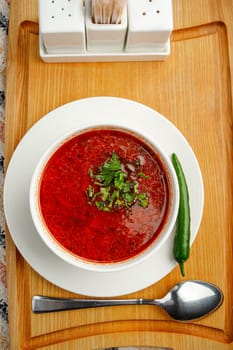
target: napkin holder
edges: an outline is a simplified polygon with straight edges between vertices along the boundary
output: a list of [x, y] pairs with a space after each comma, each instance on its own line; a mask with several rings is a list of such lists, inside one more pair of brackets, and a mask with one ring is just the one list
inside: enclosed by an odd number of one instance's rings
[[166, 59], [170, 54], [170, 36], [173, 28], [172, 5], [172, 0], [128, 0], [127, 6], [125, 6], [120, 24], [94, 24], [91, 17], [90, 0], [39, 0], [39, 47], [41, 59], [45, 62], [85, 62], [130, 61], [156, 61]]

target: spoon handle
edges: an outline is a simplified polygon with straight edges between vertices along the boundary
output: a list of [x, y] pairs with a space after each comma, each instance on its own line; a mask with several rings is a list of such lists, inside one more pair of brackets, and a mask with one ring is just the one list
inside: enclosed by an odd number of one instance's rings
[[32, 311], [35, 313], [41, 313], [67, 310], [78, 309], [93, 308], [106, 306], [129, 305], [139, 305], [144, 304], [142, 299], [112, 299], [114, 300], [106, 299], [108, 300], [101, 299], [97, 300], [93, 299], [75, 299], [57, 298], [41, 296], [33, 296], [32, 301]]

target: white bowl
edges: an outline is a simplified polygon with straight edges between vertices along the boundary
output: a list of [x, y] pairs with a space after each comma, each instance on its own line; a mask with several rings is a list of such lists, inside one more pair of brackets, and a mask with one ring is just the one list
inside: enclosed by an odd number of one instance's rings
[[[82, 269], [100, 272], [109, 272], [118, 271], [129, 268], [143, 261], [159, 250], [173, 232], [175, 227], [179, 205], [179, 190], [177, 178], [171, 160], [164, 150], [157, 144], [156, 140], [145, 134], [146, 133], [141, 134], [139, 130], [129, 129], [125, 127], [121, 127], [118, 125], [111, 124], [107, 125], [88, 125], [82, 129], [72, 130], [55, 141], [42, 156], [35, 167], [31, 181], [29, 197], [30, 206], [30, 210], [33, 222], [39, 235], [50, 250], [60, 258], [73, 265]], [[145, 250], [134, 256], [118, 262], [110, 262], [110, 263], [94, 261], [90, 261], [79, 257], [70, 252], [59, 244], [56, 241], [49, 231], [43, 220], [40, 208], [39, 197], [39, 188], [41, 175], [48, 161], [57, 149], [58, 149], [67, 141], [81, 133], [95, 129], [106, 129], [113, 128], [127, 133], [132, 134], [148, 145], [159, 157], [163, 167], [166, 171], [166, 176], [169, 186], [169, 202], [166, 219], [158, 236]]]

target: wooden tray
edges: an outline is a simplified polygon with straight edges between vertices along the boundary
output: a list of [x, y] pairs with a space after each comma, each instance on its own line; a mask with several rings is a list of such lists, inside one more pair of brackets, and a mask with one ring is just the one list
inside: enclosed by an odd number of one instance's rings
[[[116, 96], [132, 99], [143, 103], [162, 113], [176, 125], [189, 141], [199, 161], [204, 179], [205, 195], [204, 215], [199, 232], [191, 251], [191, 256], [186, 265], [187, 279], [202, 279], [216, 284], [224, 291], [225, 297], [224, 303], [218, 311], [203, 320], [189, 324], [182, 324], [171, 321], [161, 309], [157, 308], [133, 306], [74, 311], [59, 313], [36, 315], [31, 312], [31, 297], [35, 294], [68, 297], [75, 295], [59, 288], [46, 281], [30, 267], [16, 249], [8, 233], [7, 236], [7, 258], [11, 349], [70, 349], [90, 350], [105, 347], [142, 345], [194, 350], [200, 349], [211, 350], [232, 349], [233, 331], [233, 293], [232, 234], [233, 230], [232, 211], [233, 207], [232, 192], [233, 149], [232, 144], [232, 119], [233, 23], [233, 9], [231, 0], [174, 0], [174, 29], [171, 45], [171, 56], [164, 62], [100, 63], [73, 63], [46, 64], [40, 60], [38, 52], [38, 20], [36, 0], [11, 0], [7, 81], [5, 154], [6, 167], [17, 144], [28, 129], [46, 113], [63, 104], [80, 98], [99, 95]], [[151, 298], [163, 296], [172, 285], [181, 280], [178, 267], [165, 278], [145, 290], [127, 296]]]

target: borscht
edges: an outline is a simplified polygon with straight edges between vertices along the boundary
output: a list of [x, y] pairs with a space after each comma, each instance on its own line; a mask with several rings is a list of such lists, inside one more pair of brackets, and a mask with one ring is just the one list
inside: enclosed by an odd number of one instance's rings
[[85, 261], [100, 263], [111, 263], [120, 262], [132, 258], [144, 251], [158, 236], [167, 220], [169, 208], [170, 185], [167, 171], [155, 150], [143, 138], [128, 131], [108, 127], [99, 129], [86, 130], [70, 138], [57, 148], [47, 162], [41, 174], [39, 185], [39, 204], [41, 216], [44, 224], [53, 239], [64, 249], [73, 255]]

